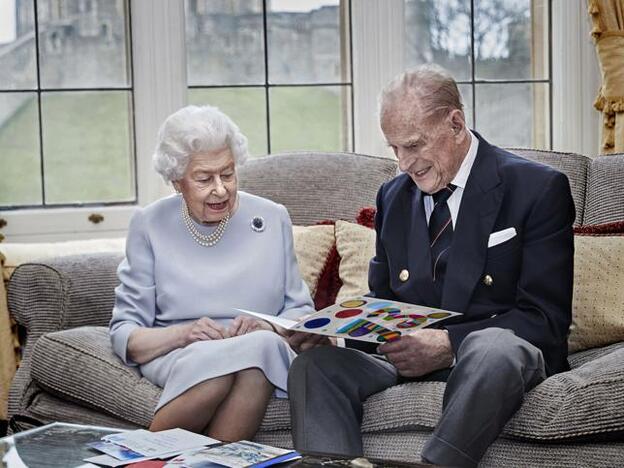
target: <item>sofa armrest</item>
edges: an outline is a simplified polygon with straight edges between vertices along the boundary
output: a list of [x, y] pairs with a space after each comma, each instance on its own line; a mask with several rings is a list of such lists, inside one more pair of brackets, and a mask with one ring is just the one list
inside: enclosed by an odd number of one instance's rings
[[107, 326], [111, 317], [114, 300], [114, 289], [118, 283], [116, 268], [124, 256], [118, 253], [99, 253], [68, 256], [23, 264], [16, 269], [11, 277], [8, 289], [8, 300], [9, 310], [14, 319], [27, 330], [26, 342], [22, 352], [22, 361], [11, 385], [8, 404], [8, 415], [12, 416], [25, 410], [38, 391], [31, 378], [31, 359], [34, 347], [40, 337], [46, 333], [90, 325], [97, 326]]
[[114, 301], [114, 289], [118, 283], [116, 268], [123, 258], [120, 254], [104, 253], [102, 254], [83, 254], [24, 264], [18, 267], [13, 274], [9, 283], [8, 292], [9, 310], [17, 322], [26, 328], [29, 342], [45, 333], [89, 325], [106, 326], [110, 320]]

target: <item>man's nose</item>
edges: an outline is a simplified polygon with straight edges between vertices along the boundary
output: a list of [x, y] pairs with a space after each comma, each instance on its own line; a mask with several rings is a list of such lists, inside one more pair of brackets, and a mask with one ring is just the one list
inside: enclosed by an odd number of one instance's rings
[[414, 160], [414, 158], [410, 156], [404, 151], [398, 148], [396, 154], [397, 156], [399, 168], [402, 172], [406, 172], [413, 164]]

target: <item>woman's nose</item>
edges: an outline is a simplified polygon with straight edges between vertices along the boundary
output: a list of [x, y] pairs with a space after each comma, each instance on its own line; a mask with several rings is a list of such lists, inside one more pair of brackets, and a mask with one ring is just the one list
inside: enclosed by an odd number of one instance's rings
[[220, 196], [225, 195], [226, 191], [225, 185], [224, 185], [222, 180], [218, 177], [216, 177], [215, 180], [215, 185], [214, 190], [216, 194]]

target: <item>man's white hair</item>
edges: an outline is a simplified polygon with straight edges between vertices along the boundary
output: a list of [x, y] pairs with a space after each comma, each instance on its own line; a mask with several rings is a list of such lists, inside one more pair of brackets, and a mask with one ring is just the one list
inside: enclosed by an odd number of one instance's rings
[[422, 115], [433, 120], [447, 114], [454, 109], [463, 110], [463, 106], [457, 84], [451, 75], [443, 68], [434, 64], [425, 64], [400, 74], [388, 83], [382, 90], [380, 94], [378, 104], [380, 117], [397, 103], [415, 103], [420, 109]]
[[153, 164], [155, 169], [167, 183], [181, 179], [192, 155], [218, 150], [228, 146], [232, 153], [236, 165], [243, 164], [249, 156], [247, 140], [238, 127], [231, 119], [217, 108], [212, 106], [198, 106], [190, 105], [179, 110], [168, 117], [159, 129], [156, 148], [153, 157]]

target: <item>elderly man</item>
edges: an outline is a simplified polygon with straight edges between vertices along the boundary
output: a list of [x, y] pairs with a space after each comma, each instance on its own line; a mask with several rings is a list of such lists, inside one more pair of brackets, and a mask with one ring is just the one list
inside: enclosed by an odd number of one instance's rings
[[567, 370], [567, 338], [571, 317], [574, 206], [566, 176], [550, 168], [521, 158], [492, 145], [466, 127], [460, 96], [455, 81], [439, 67], [425, 66], [398, 76], [382, 92], [380, 106], [381, 129], [396, 155], [402, 174], [381, 186], [377, 196], [376, 253], [370, 264], [369, 285], [372, 296], [463, 312], [463, 316], [439, 329], [424, 329], [382, 345], [370, 354], [354, 349], [319, 347], [303, 352], [293, 363], [288, 379], [296, 449], [354, 455], [362, 454], [361, 432], [362, 403], [368, 396], [398, 383], [414, 380], [446, 380], [442, 416], [421, 454], [423, 461], [448, 466], [475, 466], [521, 404], [525, 393], [551, 374]]

